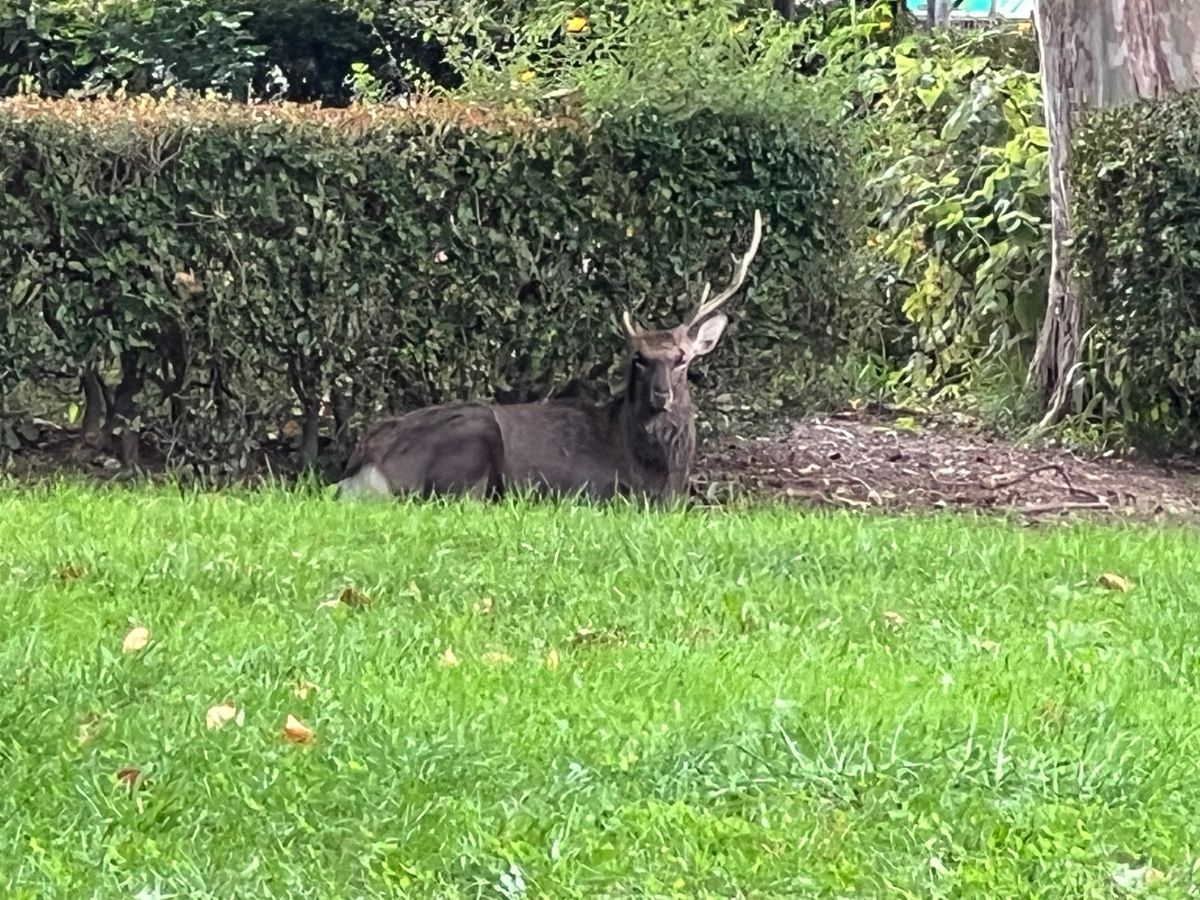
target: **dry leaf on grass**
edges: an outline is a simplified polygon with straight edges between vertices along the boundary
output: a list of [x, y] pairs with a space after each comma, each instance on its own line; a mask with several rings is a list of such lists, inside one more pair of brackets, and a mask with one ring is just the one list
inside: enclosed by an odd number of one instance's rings
[[490, 614], [494, 608], [494, 600], [490, 597], [482, 597], [475, 605], [476, 611], [483, 615]]
[[449, 645], [439, 657], [439, 664], [444, 667], [455, 667], [459, 665], [459, 659]]
[[1140, 866], [1123, 864], [1112, 875], [1113, 884], [1127, 893], [1139, 893], [1145, 888], [1157, 884], [1166, 878], [1166, 874], [1160, 870], [1150, 865]]
[[558, 650], [556, 647], [552, 647], [547, 654], [545, 661], [545, 664], [548, 669], [555, 670], [560, 666], [560, 655]]
[[1130, 584], [1126, 579], [1119, 575], [1114, 573], [1102, 573], [1098, 579], [1098, 583], [1103, 587], [1107, 589], [1122, 592], [1128, 592], [1131, 588]]
[[611, 643], [617, 642], [621, 636], [621, 629], [610, 630], [606, 629], [595, 629], [585, 626], [577, 629], [571, 637], [573, 643], [584, 645], [592, 644]]
[[883, 617], [887, 626], [893, 629], [899, 629], [907, 623], [905, 617], [896, 611], [888, 610], [883, 613]]
[[306, 700], [311, 692], [319, 690], [318, 686], [311, 682], [306, 680], [300, 680], [293, 686], [292, 691], [295, 696], [302, 700]]
[[77, 741], [81, 746], [86, 744], [92, 740], [100, 731], [102, 724], [102, 720], [100, 716], [94, 712], [90, 712], [85, 715], [81, 721], [77, 735]]
[[352, 609], [361, 609], [371, 606], [374, 601], [369, 595], [355, 587], [348, 585], [343, 587], [332, 597], [319, 604], [317, 609], [328, 608], [335, 608], [339, 606], [345, 606]]
[[150, 639], [150, 633], [148, 629], [142, 626], [138, 626], [129, 631], [123, 640], [122, 647], [123, 652], [130, 653], [139, 651], [146, 647]]
[[76, 580], [83, 577], [87, 571], [84, 566], [76, 564], [68, 564], [59, 569], [58, 574], [58, 578], [62, 581], [67, 581]]
[[226, 703], [211, 707], [206, 713], [206, 727], [211, 730], [221, 729], [232, 721], [241, 726], [244, 721], [244, 710], [240, 710], [234, 704]]
[[283, 736], [289, 741], [296, 744], [306, 744], [312, 742], [315, 737], [315, 732], [308, 726], [290, 714], [287, 717], [283, 730]]
[[119, 770], [116, 777], [120, 782], [132, 791], [140, 782], [142, 775], [140, 768], [131, 766], [123, 768]]

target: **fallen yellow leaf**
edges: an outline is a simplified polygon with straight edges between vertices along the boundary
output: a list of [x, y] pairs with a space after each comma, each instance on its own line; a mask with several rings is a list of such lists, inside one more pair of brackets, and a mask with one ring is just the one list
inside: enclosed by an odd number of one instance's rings
[[576, 15], [569, 18], [566, 23], [566, 32], [574, 34], [579, 33], [585, 30], [588, 26], [588, 19], [584, 16], [580, 15]]
[[489, 614], [493, 611], [494, 605], [494, 600], [490, 597], [482, 597], [475, 605], [477, 611], [481, 614]]
[[294, 685], [292, 689], [295, 696], [302, 700], [307, 699], [310, 692], [318, 690], [318, 686], [306, 680], [301, 680]]
[[235, 720], [239, 726], [244, 719], [244, 713], [231, 703], [227, 703], [211, 707], [206, 714], [206, 726], [211, 730], [221, 729], [230, 722]]
[[556, 647], [552, 647], [549, 651], [545, 660], [545, 664], [548, 669], [554, 670], [558, 668], [560, 664], [560, 655], [558, 650]]
[[883, 613], [883, 617], [886, 623], [890, 628], [897, 629], [901, 628], [906, 622], [905, 617], [899, 613], [894, 611], [888, 610]]
[[141, 770], [137, 767], [129, 766], [118, 771], [117, 776], [119, 781], [132, 791], [138, 784], [142, 776]]
[[125, 637], [122, 644], [122, 650], [126, 653], [130, 653], [139, 651], [146, 647], [149, 642], [150, 636], [149, 629], [139, 626], [130, 630]]
[[440, 657], [439, 664], [445, 667], [455, 667], [459, 665], [459, 661], [452, 648], [448, 646]]
[[311, 742], [315, 737], [315, 731], [290, 714], [287, 717], [283, 730], [283, 735], [288, 741], [298, 744], [306, 744]]
[[536, 77], [536, 71], [529, 69], [521, 72], [518, 77], [521, 82], [528, 82], [532, 80]]
[[1098, 581], [1101, 586], [1108, 589], [1123, 592], [1129, 591], [1131, 587], [1128, 581], [1121, 576], [1114, 573], [1105, 573], [1100, 575]]

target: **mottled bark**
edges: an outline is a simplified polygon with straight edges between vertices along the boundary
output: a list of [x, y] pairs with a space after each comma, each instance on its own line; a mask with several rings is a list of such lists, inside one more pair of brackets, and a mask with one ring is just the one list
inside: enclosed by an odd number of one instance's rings
[[1070, 244], [1072, 233], [1068, 163], [1076, 116], [1083, 107], [1103, 108], [1143, 99], [1156, 99], [1200, 84], [1200, 0], [1036, 0], [1035, 17], [1038, 32], [1046, 123], [1050, 138], [1051, 264], [1047, 310], [1030, 370], [1030, 379], [1041, 391], [1046, 410], [1044, 424], [1053, 424], [1078, 402], [1076, 383], [1085, 313], [1071, 276]]
[[1086, 3], [1075, 0], [1038, 0], [1035, 7], [1035, 19], [1039, 40], [1044, 113], [1050, 139], [1049, 166], [1051, 229], [1051, 254], [1048, 303], [1029, 375], [1043, 393], [1048, 422], [1060, 419], [1070, 402], [1071, 372], [1079, 358], [1079, 341], [1082, 325], [1082, 310], [1071, 274], [1071, 263], [1068, 250], [1071, 234], [1068, 162], [1075, 110], [1079, 102], [1081, 87], [1085, 92], [1097, 69], [1087, 41], [1077, 39], [1078, 29], [1087, 25], [1077, 18]]

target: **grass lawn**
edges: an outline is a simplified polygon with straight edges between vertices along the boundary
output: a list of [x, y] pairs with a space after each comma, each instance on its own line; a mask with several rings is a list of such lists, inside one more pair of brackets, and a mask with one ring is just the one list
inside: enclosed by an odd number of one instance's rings
[[[1027, 531], [1003, 522], [952, 518], [896, 519], [772, 510], [654, 514], [626, 507], [339, 504], [280, 492], [181, 496], [179, 491], [63, 488], [0, 492], [0, 893], [5, 897], [551, 897], [656, 896], [1085, 897], [1194, 895], [1200, 843], [1200, 544], [1194, 531], [1086, 526]], [[316, 733], [311, 743], [291, 743], [281, 732], [289, 713]], [[209, 729], [205, 714], [228, 701], [242, 717]], [[123, 640], [136, 625], [150, 630], [146, 647], [123, 653]], [[1103, 572], [1127, 578], [1129, 591], [1098, 585]]]

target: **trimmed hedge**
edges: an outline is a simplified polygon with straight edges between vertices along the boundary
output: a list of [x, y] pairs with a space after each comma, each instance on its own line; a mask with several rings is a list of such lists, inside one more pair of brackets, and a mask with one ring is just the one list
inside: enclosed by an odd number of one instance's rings
[[[851, 223], [843, 136], [831, 126], [709, 111], [608, 117], [595, 126], [437, 103], [410, 110], [374, 107], [339, 110], [141, 99], [126, 102], [6, 101], [0, 107], [0, 340], [0, 443], [15, 446], [20, 413], [49, 416], [77, 403], [90, 440], [115, 443], [130, 460], [142, 449], [210, 475], [237, 471], [296, 408], [304, 425], [297, 447], [310, 464], [330, 437], [342, 447], [367, 415], [466, 395], [514, 400], [543, 394], [570, 379], [601, 376], [622, 352], [619, 306], [630, 301], [645, 322], [665, 321], [684, 312], [701, 277], [728, 278], [730, 249], [741, 249], [754, 208], [762, 208], [768, 226], [749, 290], [735, 311], [734, 339], [705, 371], [717, 377], [767, 377], [835, 346], [844, 328], [837, 310]], [[49, 403], [46, 387], [59, 386], [67, 396]]]
[[1159, 102], [1148, 102], [1091, 115], [1078, 133], [1072, 161], [1076, 276], [1095, 329], [1089, 361], [1098, 396], [1108, 401], [1109, 416], [1137, 430], [1194, 441], [1200, 434], [1200, 91]]

